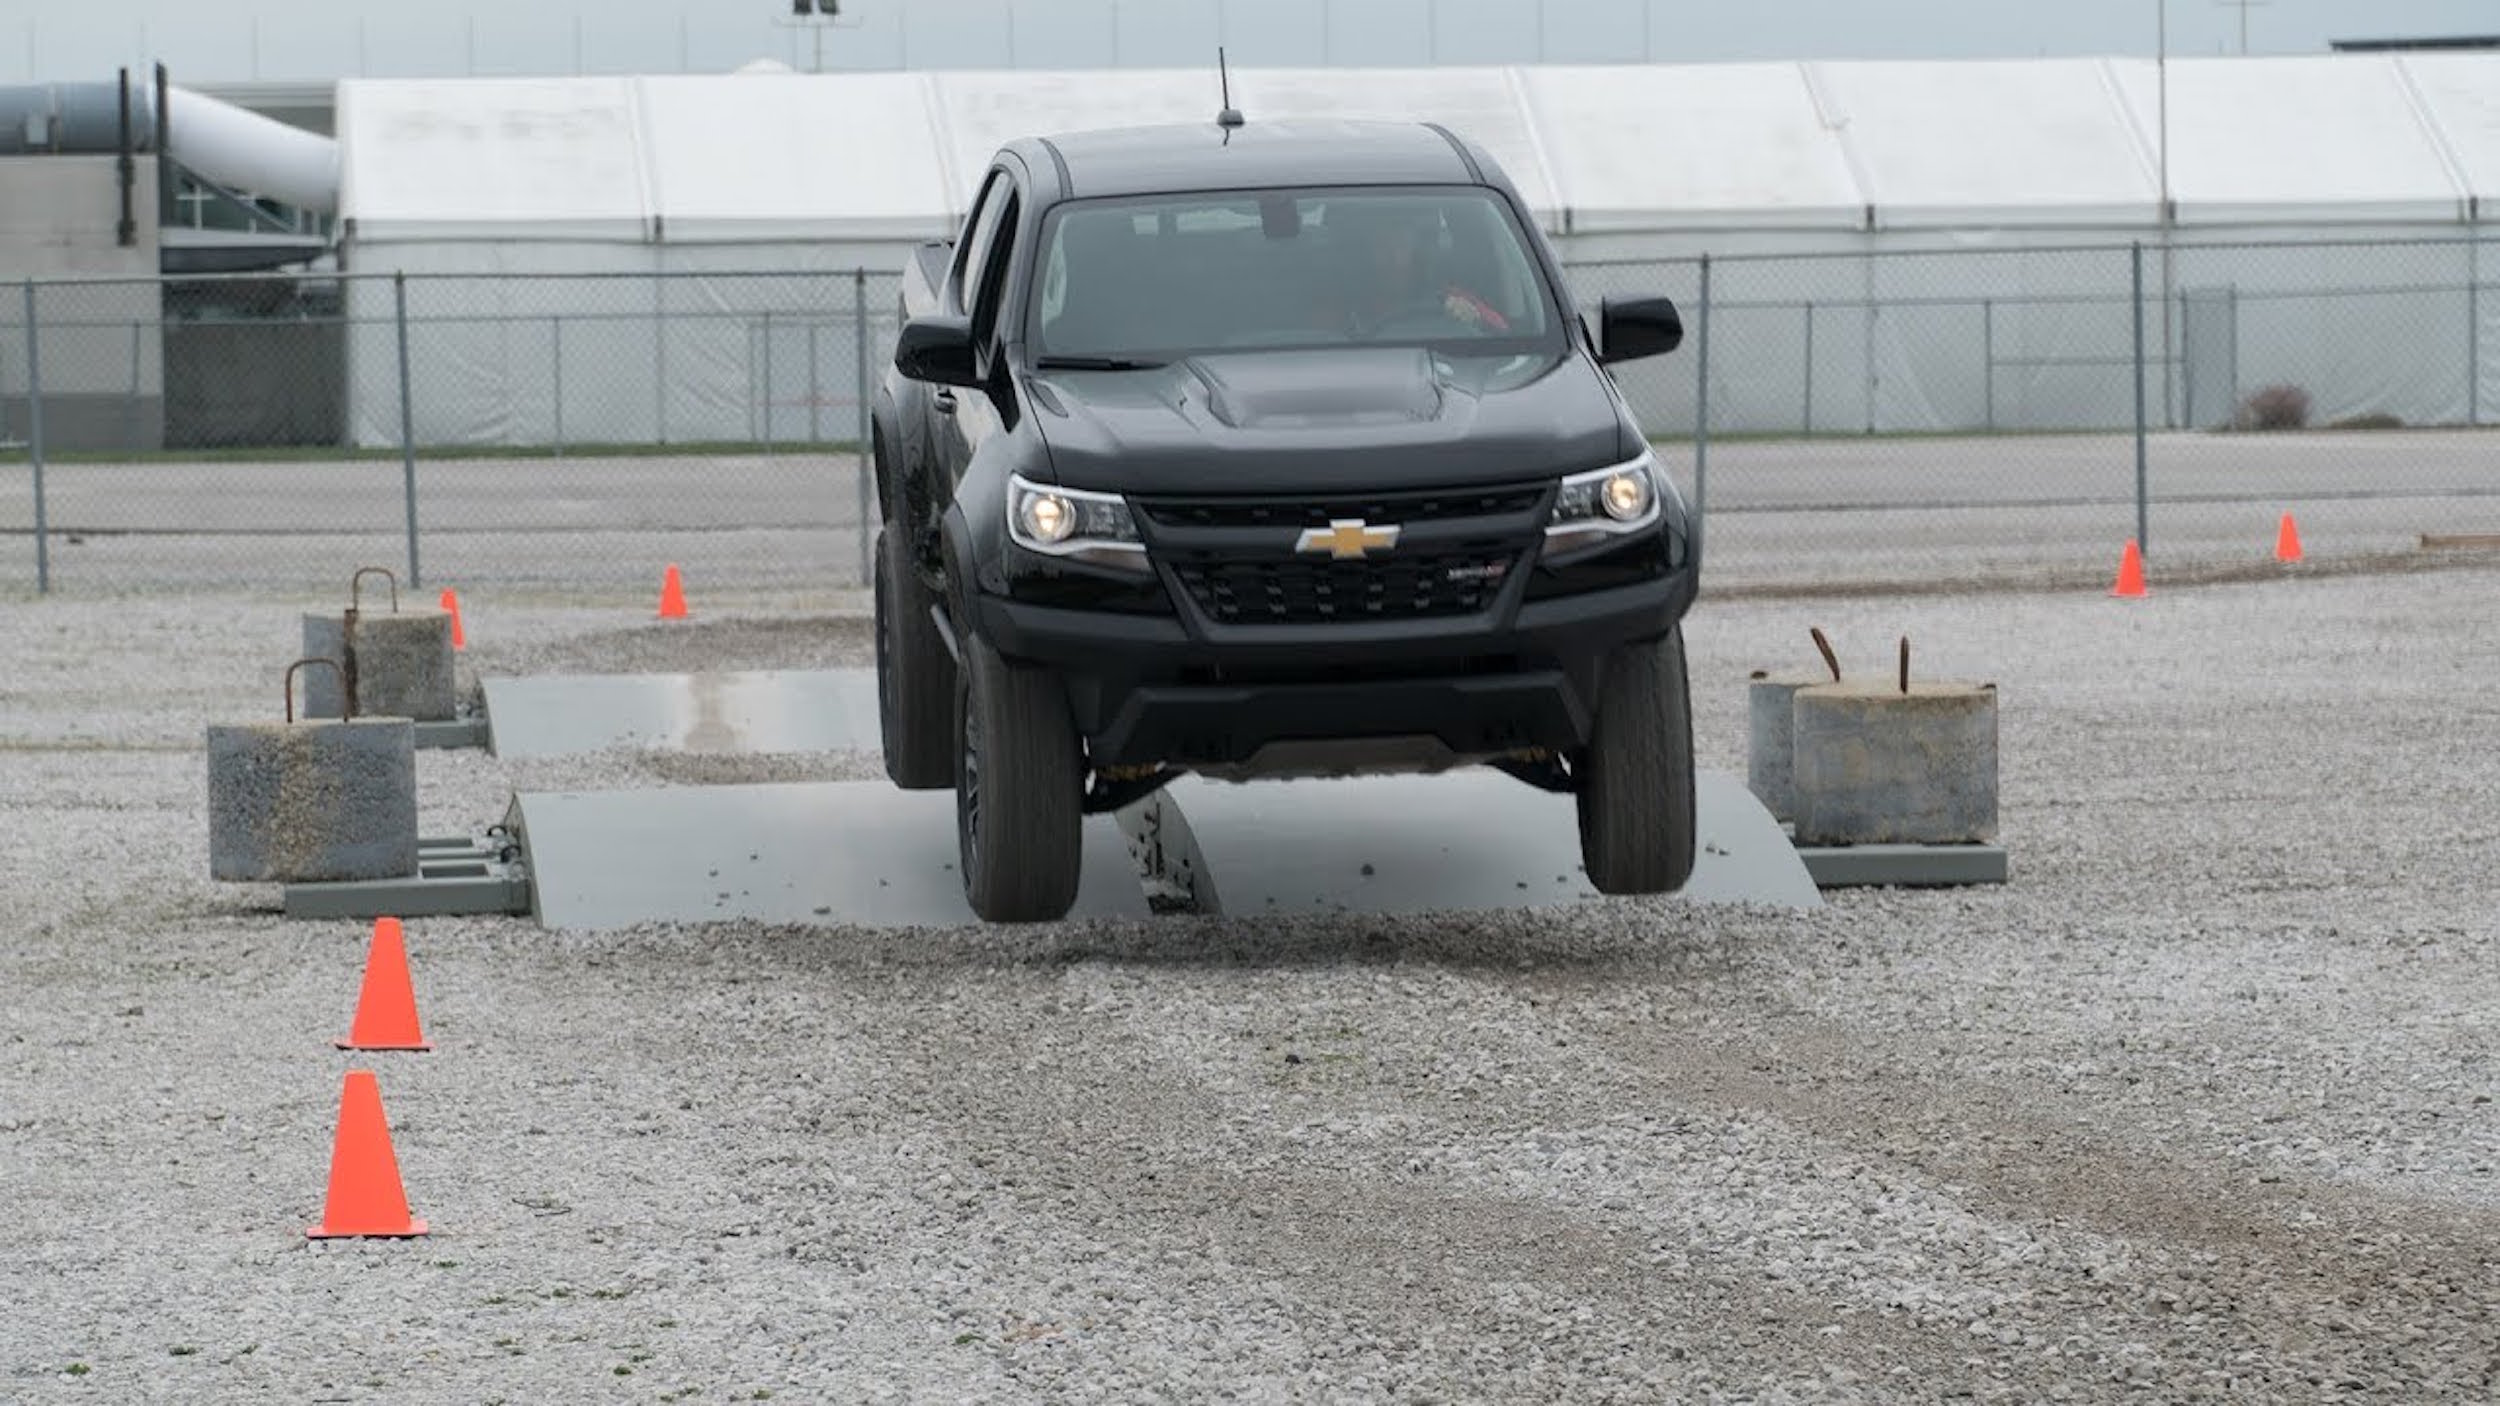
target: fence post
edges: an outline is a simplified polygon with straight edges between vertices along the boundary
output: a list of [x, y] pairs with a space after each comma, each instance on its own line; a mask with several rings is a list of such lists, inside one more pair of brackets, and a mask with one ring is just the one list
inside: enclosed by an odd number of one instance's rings
[[2243, 386], [2240, 362], [2240, 349], [2239, 298], [2237, 284], [2233, 283], [2227, 288], [2226, 307], [2228, 320], [2227, 333], [2227, 351], [2229, 378], [2227, 413], [2229, 422], [2234, 428], [2238, 427]]
[[394, 273], [394, 297], [402, 447], [409, 585], [412, 589], [420, 587], [418, 517], [407, 305], [406, 276], [403, 270]]
[[2143, 250], [2140, 242], [2131, 245], [2131, 261], [2134, 410], [2137, 540], [2140, 552], [2150, 553], [2149, 533], [2146, 398], [2144, 382], [2146, 372], [2143, 283]]
[[2177, 315], [2179, 331], [2177, 373], [2181, 396], [2181, 423], [2174, 428], [2193, 429], [2197, 423], [2193, 357], [2194, 345], [2192, 310], [2187, 289], [2180, 289], [2177, 294]]
[[131, 326], [130, 384], [125, 406], [125, 443], [128, 450], [135, 452], [141, 448], [138, 432], [140, 421], [140, 402], [142, 385], [143, 335], [142, 323], [134, 320]]
[[1694, 559], [1698, 565], [1706, 532], [1706, 485], [1710, 427], [1709, 336], [1711, 317], [1711, 259], [1706, 253], [1700, 259], [1696, 352], [1698, 385], [1695, 440]]
[[554, 453], [559, 458], [564, 457], [566, 445], [562, 316], [552, 316], [549, 320], [551, 332]]
[[1803, 434], [1810, 439], [1813, 434], [1814, 382], [1815, 366], [1814, 346], [1815, 328], [1815, 306], [1809, 299], [1804, 306]]
[[667, 411], [668, 323], [666, 305], [666, 281], [663, 275], [654, 273], [653, 280], [655, 337], [655, 438], [660, 445], [668, 444]]
[[822, 444], [821, 403], [820, 321], [812, 316], [807, 324], [809, 428], [808, 442], [812, 449]]
[[873, 585], [873, 567], [871, 563], [871, 532], [873, 472], [872, 453], [872, 385], [868, 321], [866, 273], [864, 267], [854, 269], [853, 278], [857, 397], [855, 415], [855, 447], [858, 463], [857, 486], [858, 518], [857, 540], [862, 586]]
[[1997, 427], [1994, 399], [1994, 320], [1992, 299], [1983, 299], [1983, 367], [1985, 428], [1993, 434]]
[[2479, 400], [2481, 320], [2479, 305], [2480, 240], [2474, 240], [2468, 243], [2467, 312], [2467, 424], [2472, 427], [2480, 424]]
[[29, 278], [23, 288], [26, 325], [26, 366], [29, 448], [32, 478], [38, 593], [49, 594], [47, 505], [45, 487], [45, 434], [40, 369], [36, 286]]
[[761, 400], [761, 430], [763, 451], [767, 457], [771, 456], [774, 440], [774, 429], [772, 421], [774, 399], [773, 380], [772, 312], [768, 308], [762, 313]]

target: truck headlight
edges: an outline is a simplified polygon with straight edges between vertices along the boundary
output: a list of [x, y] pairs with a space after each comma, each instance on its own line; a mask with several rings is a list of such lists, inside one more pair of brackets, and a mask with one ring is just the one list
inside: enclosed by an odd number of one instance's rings
[[1118, 495], [1034, 483], [1020, 476], [1011, 476], [1008, 493], [1009, 532], [1014, 543], [1034, 552], [1137, 572], [1149, 569], [1133, 516], [1123, 498]]
[[1662, 500], [1669, 490], [1655, 457], [1646, 451], [1636, 459], [1620, 464], [1564, 478], [1546, 532], [1548, 552], [1564, 550], [1649, 529], [1660, 519]]

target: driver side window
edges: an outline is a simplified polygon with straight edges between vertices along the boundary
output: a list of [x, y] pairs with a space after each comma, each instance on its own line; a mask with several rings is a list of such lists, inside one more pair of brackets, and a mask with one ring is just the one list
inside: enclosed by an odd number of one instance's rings
[[1004, 207], [1009, 204], [1012, 186], [1004, 170], [993, 169], [978, 196], [957, 251], [953, 273], [957, 306], [967, 312], [971, 311], [991, 247], [997, 236]]
[[976, 347], [985, 347], [996, 331], [1007, 274], [1012, 262], [1020, 202], [1012, 185], [1002, 188], [998, 223], [983, 252], [985, 263], [979, 268], [968, 307]]

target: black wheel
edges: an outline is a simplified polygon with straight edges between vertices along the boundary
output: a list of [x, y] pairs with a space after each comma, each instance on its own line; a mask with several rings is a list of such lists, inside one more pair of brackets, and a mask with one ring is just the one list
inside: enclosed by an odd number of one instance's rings
[[1084, 772], [1079, 744], [1063, 695], [1050, 675], [1010, 665], [985, 641], [966, 634], [956, 717], [956, 784], [960, 859], [966, 895], [977, 915], [992, 922], [1049, 921], [1065, 916], [1074, 904], [1080, 878]]
[[910, 790], [941, 790], [953, 784], [952, 733], [956, 668], [930, 612], [931, 595], [912, 566], [906, 538], [899, 524], [890, 522], [880, 530], [875, 568], [875, 638], [882, 745], [887, 773], [896, 786]]
[[1606, 895], [1673, 892], [1682, 888], [1694, 867], [1695, 783], [1687, 671], [1680, 626], [1661, 639], [1622, 650], [1610, 663], [1596, 706], [1591, 742], [1576, 761], [1578, 818], [1584, 864], [1592, 885]]

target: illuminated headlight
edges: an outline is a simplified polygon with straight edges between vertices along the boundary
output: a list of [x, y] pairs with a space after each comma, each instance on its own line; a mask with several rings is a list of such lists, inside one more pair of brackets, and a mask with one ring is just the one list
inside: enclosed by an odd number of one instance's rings
[[1611, 467], [1577, 474], [1564, 479], [1546, 532], [1549, 552], [1628, 535], [1653, 526], [1661, 515], [1661, 500], [1667, 489], [1655, 458], [1646, 452], [1637, 459]]
[[1144, 549], [1128, 506], [1120, 496], [1033, 483], [1019, 476], [1010, 476], [1008, 509], [1011, 539], [1030, 551], [1139, 572], [1148, 569]]

